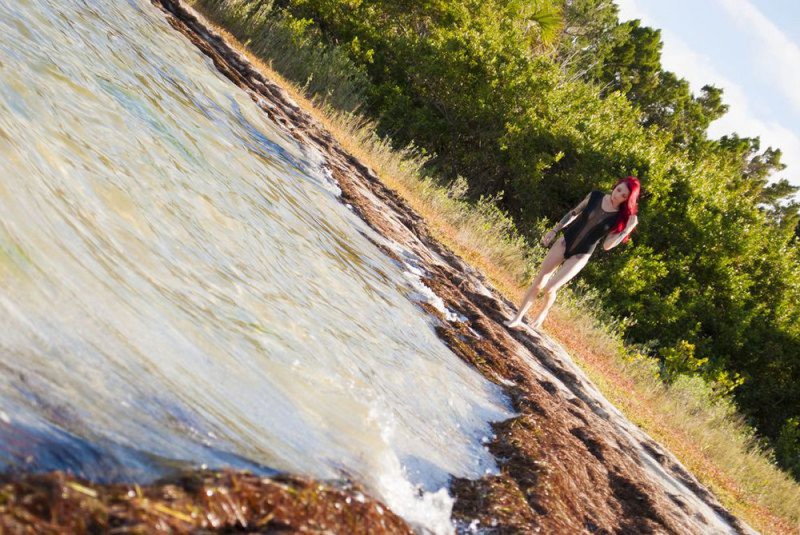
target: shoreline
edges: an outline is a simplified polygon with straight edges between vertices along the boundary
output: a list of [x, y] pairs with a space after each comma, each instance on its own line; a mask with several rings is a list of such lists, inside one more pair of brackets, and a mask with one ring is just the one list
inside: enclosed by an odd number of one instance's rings
[[[426, 275], [421, 279], [449, 308], [467, 319], [467, 323], [449, 322], [433, 305], [418, 304], [439, 322], [435, 331], [451, 350], [491, 381], [503, 386], [519, 416], [494, 425], [496, 438], [488, 445], [497, 462], [501, 474], [474, 481], [455, 479], [450, 490], [456, 500], [452, 520], [503, 531], [516, 531], [628, 533], [657, 532], [682, 533], [706, 532], [753, 533], [749, 527], [721, 506], [715, 497], [667, 451], [626, 419], [602, 396], [560, 346], [544, 335], [509, 332], [501, 322], [511, 315], [514, 306], [490, 287], [485, 278], [433, 238], [424, 220], [397, 194], [385, 186], [371, 169], [347, 152], [279, 86], [252, 66], [178, 0], [150, 0], [164, 11], [169, 23], [211, 59], [219, 71], [247, 93], [268, 116], [301, 143], [312, 145], [325, 157], [329, 171], [342, 189], [341, 202], [351, 205], [355, 213], [380, 234], [416, 254]], [[373, 243], [388, 256], [403, 264], [392, 250], [379, 243]], [[105, 494], [107, 485], [78, 486]], [[62, 477], [57, 475], [23, 476], [16, 482], [38, 477]], [[343, 524], [332, 526], [350, 530], [352, 526]]]
[[384, 533], [413, 534], [404, 521], [379, 502], [372, 499], [357, 485], [326, 483], [295, 476], [261, 477], [245, 473], [197, 470], [178, 474], [148, 485], [122, 484], [95, 484], [60, 472], [14, 476], [0, 476], [0, 532], [20, 533], [112, 533], [193, 532], [199, 530], [227, 531], [245, 529], [263, 531], [309, 531], [342, 530], [354, 534]]

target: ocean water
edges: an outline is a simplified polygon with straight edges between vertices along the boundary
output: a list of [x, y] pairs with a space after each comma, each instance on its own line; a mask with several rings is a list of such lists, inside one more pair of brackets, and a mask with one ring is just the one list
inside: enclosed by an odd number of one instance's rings
[[497, 468], [482, 444], [491, 433], [489, 423], [511, 415], [503, 393], [455, 356], [435, 335], [433, 321], [415, 302], [427, 296], [413, 267], [388, 259], [370, 240], [382, 240], [341, 202], [320, 155], [289, 137], [256, 107], [251, 98], [219, 74], [207, 58], [167, 24], [161, 12], [147, 1], [0, 0], [0, 315], [0, 470], [12, 471], [68, 470], [97, 481], [150, 481], [178, 467], [231, 467], [266, 473], [288, 471], [323, 479], [353, 477], [422, 531], [449, 532], [452, 501], [445, 486], [451, 476], [478, 477]]

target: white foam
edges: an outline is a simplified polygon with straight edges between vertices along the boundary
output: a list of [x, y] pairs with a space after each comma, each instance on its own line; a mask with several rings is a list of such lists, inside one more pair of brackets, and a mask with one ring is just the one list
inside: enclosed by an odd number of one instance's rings
[[467, 322], [468, 319], [464, 316], [453, 311], [447, 307], [441, 297], [440, 297], [421, 281], [421, 277], [416, 271], [405, 271], [403, 275], [411, 282], [412, 286], [415, 291], [408, 296], [413, 300], [420, 302], [425, 302], [431, 305], [444, 315], [448, 322]]
[[319, 167], [319, 171], [323, 178], [322, 184], [324, 188], [330, 192], [337, 197], [341, 197], [342, 191], [337, 181], [334, 177], [330, 169], [327, 165], [321, 164]]
[[[454, 532], [451, 517], [454, 501], [444, 484], [449, 475], [429, 473], [422, 474], [427, 481], [422, 484], [412, 484], [407, 471], [390, 445], [394, 443], [394, 433], [395, 427], [391, 417], [374, 408], [370, 412], [370, 420], [377, 422], [381, 429], [381, 438], [386, 446], [378, 460], [376, 480], [372, 482], [378, 495], [391, 510], [400, 516], [417, 530], [434, 535], [448, 535]], [[435, 490], [425, 490], [427, 486], [439, 487]]]

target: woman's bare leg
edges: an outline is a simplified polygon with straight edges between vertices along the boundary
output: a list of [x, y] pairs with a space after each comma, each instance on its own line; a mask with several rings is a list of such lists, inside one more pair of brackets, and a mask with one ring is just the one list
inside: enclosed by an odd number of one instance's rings
[[567, 258], [558, 270], [547, 282], [544, 286], [543, 290], [546, 301], [544, 306], [539, 312], [532, 322], [531, 327], [537, 329], [541, 326], [555, 301], [558, 290], [578, 274], [586, 264], [590, 256], [589, 254], [582, 254]]
[[526, 292], [516, 315], [504, 324], [512, 328], [522, 327], [524, 324], [522, 320], [530, 307], [550, 277], [556, 270], [564, 259], [564, 254], [566, 246], [563, 236], [552, 245], [548, 253], [543, 261], [539, 271], [533, 282]]

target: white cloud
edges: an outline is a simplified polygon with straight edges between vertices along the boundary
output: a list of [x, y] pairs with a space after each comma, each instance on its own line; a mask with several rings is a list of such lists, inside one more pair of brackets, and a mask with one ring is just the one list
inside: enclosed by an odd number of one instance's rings
[[800, 112], [800, 46], [794, 42], [760, 11], [747, 0], [717, 0], [720, 4], [745, 34], [758, 43], [754, 48], [758, 56], [758, 67], [763, 71], [764, 75], [775, 82], [780, 90], [791, 104], [795, 111]]
[[[729, 106], [729, 111], [720, 119], [711, 124], [708, 136], [715, 138], [735, 132], [746, 137], [760, 137], [762, 150], [768, 147], [780, 148], [783, 154], [782, 162], [788, 166], [787, 171], [780, 173], [796, 185], [800, 185], [800, 134], [774, 121], [766, 121], [756, 115], [743, 87], [720, 72], [710, 57], [694, 50], [676, 35], [662, 28], [662, 67], [688, 80], [693, 92], [698, 93], [704, 84], [714, 85], [724, 90], [723, 99]], [[635, 0], [617, 0], [620, 10], [620, 20], [639, 18], [646, 24], [657, 28], [662, 27], [648, 15]], [[800, 76], [800, 56], [798, 56], [798, 64], [793, 73], [788, 73], [781, 80], [781, 84], [788, 85], [793, 77]], [[780, 61], [788, 69], [793, 57], [787, 46]], [[792, 103], [800, 105], [800, 79], [794, 82], [797, 93], [792, 93]], [[740, 4], [746, 4], [746, 0], [718, 0], [738, 9]], [[757, 23], [759, 35], [766, 30], [768, 24], [775, 27], [761, 15], [764, 20]], [[784, 36], [767, 46], [784, 46], [789, 39]], [[777, 62], [772, 68], [778, 69]]]
[[789, 166], [788, 175], [798, 177], [793, 181], [800, 185], [800, 136], [788, 128], [774, 121], [766, 121], [756, 116], [745, 92], [741, 86], [718, 71], [710, 58], [693, 50], [675, 35], [662, 31], [665, 43], [662, 58], [662, 65], [667, 69], [677, 73], [689, 81], [693, 91], [697, 92], [706, 84], [711, 84], [724, 89], [723, 99], [730, 107], [728, 112], [709, 127], [709, 136], [713, 138], [735, 132], [742, 136], [752, 137], [760, 136], [762, 150], [768, 147], [779, 148], [783, 151], [783, 162]]
[[636, 19], [640, 19], [647, 24], [649, 24], [647, 14], [643, 11], [635, 0], [616, 0], [615, 2], [619, 8], [619, 17], [621, 21]]

